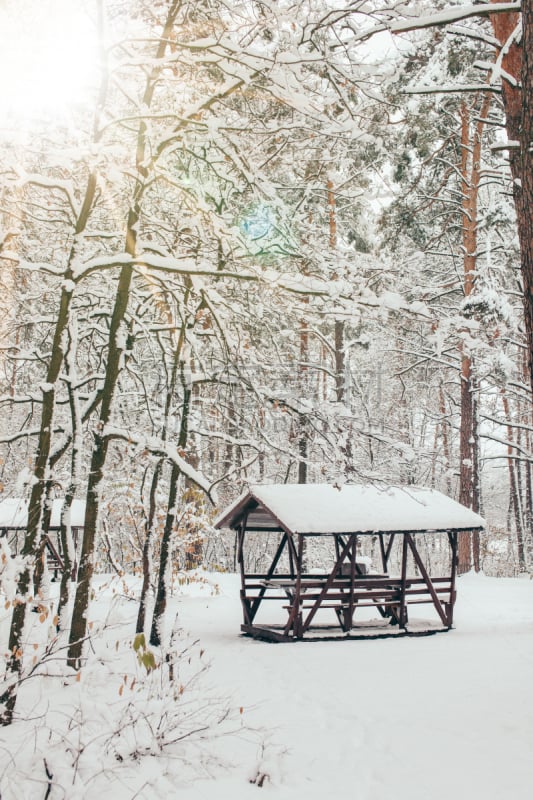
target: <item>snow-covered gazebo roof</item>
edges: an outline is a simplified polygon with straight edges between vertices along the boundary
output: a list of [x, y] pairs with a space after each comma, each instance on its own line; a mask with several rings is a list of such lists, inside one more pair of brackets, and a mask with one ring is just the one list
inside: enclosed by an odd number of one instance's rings
[[[26, 528], [28, 519], [28, 502], [20, 498], [8, 498], [0, 502], [0, 529], [6, 529], [13, 530]], [[72, 527], [84, 527], [85, 505], [85, 501], [74, 499], [72, 505], [70, 512], [70, 523]], [[59, 498], [52, 501], [52, 507], [50, 525], [52, 529], [60, 527], [61, 513], [65, 499]]]
[[313, 535], [329, 534], [448, 531], [482, 529], [485, 525], [483, 518], [442, 493], [432, 489], [414, 486], [345, 485], [339, 487], [321, 484], [275, 484], [271, 485], [253, 485], [217, 517], [215, 527], [237, 527], [247, 514], [247, 530], [273, 530], [273, 525], [289, 533]]

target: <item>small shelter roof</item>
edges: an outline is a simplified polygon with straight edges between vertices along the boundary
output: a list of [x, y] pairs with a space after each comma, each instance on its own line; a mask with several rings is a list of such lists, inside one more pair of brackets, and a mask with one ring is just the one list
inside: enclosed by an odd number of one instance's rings
[[482, 517], [445, 495], [433, 489], [415, 486], [360, 485], [346, 484], [341, 487], [321, 484], [283, 484], [261, 485], [253, 485], [216, 518], [215, 527], [236, 527], [247, 511], [251, 517], [257, 514], [257, 529], [272, 530], [272, 520], [288, 532], [312, 535], [327, 534], [470, 530], [483, 528], [486, 524]]
[[[28, 504], [27, 500], [20, 498], [7, 498], [0, 502], [0, 529], [24, 529], [27, 527], [28, 515]], [[70, 515], [70, 522], [72, 527], [83, 527], [85, 514], [85, 501], [74, 499], [72, 505]], [[64, 502], [64, 498], [57, 498], [52, 501], [52, 508], [50, 524], [50, 528], [59, 528], [60, 524], [61, 514]]]

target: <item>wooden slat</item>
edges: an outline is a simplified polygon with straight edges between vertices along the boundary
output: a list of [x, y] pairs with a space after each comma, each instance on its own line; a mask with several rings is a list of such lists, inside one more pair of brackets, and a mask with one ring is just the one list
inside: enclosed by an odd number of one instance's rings
[[[366, 584], [373, 580], [380, 581], [400, 581], [402, 577], [388, 574], [370, 574], [367, 576], [362, 576], [356, 580]], [[302, 573], [302, 582], [324, 582], [330, 577], [330, 573], [324, 573], [320, 574], [314, 573]], [[260, 573], [246, 573], [246, 580], [265, 580], [265, 572]], [[295, 577], [287, 572], [285, 573], [275, 573], [275, 580], [290, 579]], [[450, 576], [444, 577], [432, 577], [432, 583], [446, 582], [450, 582]], [[408, 577], [409, 584], [421, 583], [425, 583], [424, 578], [414, 577]], [[337, 581], [350, 581], [350, 576], [343, 576], [339, 574], [335, 579]]]
[[280, 632], [275, 631], [271, 628], [246, 624], [242, 624], [241, 627], [242, 632], [255, 638], [262, 639], [273, 642], [282, 642], [291, 641], [292, 638]]
[[247, 526], [247, 533], [253, 532], [258, 533], [258, 532], [265, 533], [265, 532], [270, 533], [279, 533], [284, 531], [281, 527], [254, 525], [256, 526]]

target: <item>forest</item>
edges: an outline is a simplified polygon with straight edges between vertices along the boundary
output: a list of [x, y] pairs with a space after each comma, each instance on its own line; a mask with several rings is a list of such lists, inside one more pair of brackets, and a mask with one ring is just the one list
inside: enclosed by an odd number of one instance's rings
[[[120, 580], [135, 620], [116, 648], [132, 654], [147, 681], [166, 662], [165, 695], [173, 683], [176, 627], [168, 622], [169, 602], [178, 587], [236, 571], [235, 539], [212, 526], [217, 514], [252, 484], [321, 483], [425, 486], [439, 490], [486, 518], [488, 532], [460, 540], [459, 570], [506, 580], [533, 574], [533, 108], [533, 1], [502, 2], [351, 0], [48, 0], [41, 20], [31, 1], [10, 2], [0, 11], [6, 42], [12, 32], [16, 62], [0, 57], [7, 88], [0, 131], [0, 571], [2, 655], [1, 724], [15, 726], [18, 698], [32, 679], [52, 673], [74, 683], [108, 640], [89, 619], [103, 581]], [[18, 501], [28, 510], [24, 530], [11, 530], [1, 513]], [[49, 48], [29, 78], [24, 74], [40, 30]], [[33, 797], [57, 797], [45, 757], [44, 784]], [[50, 531], [53, 500], [63, 500], [55, 537]], [[34, 644], [30, 632], [39, 619], [42, 630]]]

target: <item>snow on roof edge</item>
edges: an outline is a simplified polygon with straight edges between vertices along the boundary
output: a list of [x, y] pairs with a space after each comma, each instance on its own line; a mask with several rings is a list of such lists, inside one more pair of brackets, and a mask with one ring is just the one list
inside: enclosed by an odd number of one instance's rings
[[236, 511], [239, 505], [249, 497], [253, 496], [250, 490], [246, 489], [228, 506], [216, 516], [212, 524], [214, 528], [218, 528], [225, 527], [222, 523]]
[[472, 530], [486, 527], [485, 520], [479, 515], [440, 492], [426, 487], [414, 486], [362, 484], [346, 484], [341, 488], [327, 484], [253, 484], [215, 518], [214, 526], [219, 528], [228, 526], [240, 507], [244, 507], [249, 499], [255, 499], [288, 529], [294, 533], [311, 534], [395, 532], [431, 532], [451, 530]]

